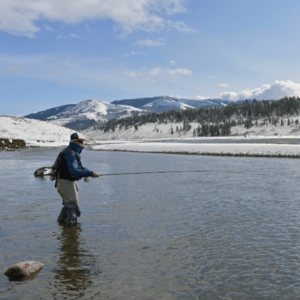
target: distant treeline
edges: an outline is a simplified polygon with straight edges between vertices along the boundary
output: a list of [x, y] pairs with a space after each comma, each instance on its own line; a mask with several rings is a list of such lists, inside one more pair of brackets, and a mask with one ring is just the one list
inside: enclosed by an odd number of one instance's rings
[[98, 122], [92, 119], [88, 119], [85, 117], [84, 119], [80, 119], [80, 120], [77, 119], [69, 122], [63, 125], [65, 126], [65, 127], [76, 130], [82, 130], [86, 129], [90, 127], [99, 127], [99, 124], [102, 124], [103, 127], [103, 123]]
[[[180, 110], [172, 110], [161, 113], [153, 113], [118, 119], [113, 119], [109, 121], [104, 125], [94, 126], [94, 129], [99, 129], [105, 132], [123, 128], [127, 129], [134, 126], [137, 131], [138, 127], [148, 123], [178, 123], [183, 122], [183, 127], [177, 130], [187, 131], [191, 129], [190, 122], [198, 122], [200, 126], [194, 130], [194, 135], [201, 136], [231, 135], [231, 126], [244, 125], [247, 129], [256, 124], [258, 119], [263, 119], [263, 124], [269, 123], [276, 126], [280, 117], [285, 117], [291, 115], [298, 115], [299, 111], [300, 101], [300, 97], [285, 97], [276, 101], [270, 101], [266, 100], [258, 101], [254, 99], [252, 103], [246, 100], [243, 104], [233, 104], [221, 107], [204, 107], [192, 109]], [[171, 134], [174, 133], [172, 129]]]

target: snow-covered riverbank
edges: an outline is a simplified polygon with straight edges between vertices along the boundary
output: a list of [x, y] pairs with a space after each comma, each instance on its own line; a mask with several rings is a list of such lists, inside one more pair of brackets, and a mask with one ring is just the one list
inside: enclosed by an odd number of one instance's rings
[[233, 143], [229, 144], [219, 143], [210, 144], [198, 143], [177, 143], [149, 142], [142, 143], [128, 142], [126, 143], [114, 144], [104, 144], [91, 147], [92, 150], [105, 151], [125, 151], [136, 152], [159, 153], [182, 154], [212, 155], [244, 156], [248, 156], [277, 157], [300, 157], [300, 145], [282, 144], [237, 144]]
[[[75, 131], [65, 127], [59, 125], [53, 124], [43, 121], [31, 119], [27, 119], [22, 117], [0, 116], [0, 138], [5, 139], [9, 139], [13, 140], [17, 139], [22, 140], [26, 143], [26, 146], [32, 146], [36, 147], [45, 146], [59, 146], [68, 145], [70, 139], [70, 135]], [[91, 141], [91, 139], [87, 137], [86, 138]]]

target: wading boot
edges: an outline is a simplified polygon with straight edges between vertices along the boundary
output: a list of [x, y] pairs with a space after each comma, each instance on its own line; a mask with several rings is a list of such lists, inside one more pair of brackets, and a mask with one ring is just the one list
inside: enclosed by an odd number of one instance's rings
[[77, 223], [77, 209], [75, 208], [68, 208], [67, 211], [67, 223], [70, 225], [76, 225]]
[[62, 223], [65, 221], [66, 221], [67, 217], [67, 208], [65, 207], [64, 206], [61, 210], [61, 211], [57, 219], [57, 222]]

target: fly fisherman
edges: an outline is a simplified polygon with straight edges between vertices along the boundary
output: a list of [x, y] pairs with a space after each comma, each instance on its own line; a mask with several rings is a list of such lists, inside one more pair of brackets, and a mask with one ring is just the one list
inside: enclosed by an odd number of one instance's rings
[[63, 203], [63, 208], [62, 208], [57, 220], [58, 222], [62, 222], [67, 221], [68, 224], [73, 225], [77, 224], [77, 217], [80, 217], [81, 212], [79, 208], [78, 193], [79, 190], [77, 181], [84, 177], [99, 177], [100, 175], [94, 172], [89, 170], [82, 165], [80, 153], [84, 149], [83, 144], [85, 140], [83, 136], [78, 133], [73, 133], [70, 138], [70, 142], [68, 147], [63, 150], [62, 154], [61, 161], [58, 171], [59, 175], [57, 179], [57, 192], [61, 195]]

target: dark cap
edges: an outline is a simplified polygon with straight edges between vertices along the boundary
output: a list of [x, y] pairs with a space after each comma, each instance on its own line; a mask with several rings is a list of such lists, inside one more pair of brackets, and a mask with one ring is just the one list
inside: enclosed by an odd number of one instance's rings
[[82, 135], [79, 133], [76, 132], [74, 133], [70, 136], [70, 140], [73, 141], [77, 140], [86, 141], [86, 140], [83, 135]]

